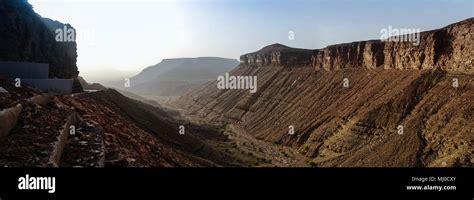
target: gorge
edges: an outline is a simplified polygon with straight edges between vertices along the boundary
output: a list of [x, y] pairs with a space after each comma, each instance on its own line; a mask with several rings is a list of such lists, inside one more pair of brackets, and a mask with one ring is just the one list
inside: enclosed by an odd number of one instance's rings
[[[73, 42], [56, 41], [55, 29], [74, 30], [71, 25], [44, 18], [34, 12], [32, 6], [25, 1], [0, 1], [0, 62], [44, 63], [50, 65], [43, 75], [51, 79], [74, 79], [74, 94], [47, 94], [36, 87], [16, 87], [13, 81], [0, 75], [0, 164], [6, 167], [291, 167], [472, 167], [474, 163], [474, 101], [474, 50], [473, 45], [474, 17], [431, 31], [421, 32], [416, 43], [393, 39], [364, 41], [331, 45], [321, 49], [307, 49], [293, 48], [277, 43], [240, 56], [240, 60], [217, 57], [168, 58], [144, 69], [134, 77], [127, 78], [129, 85], [124, 84], [122, 79], [117, 81], [115, 90], [102, 83], [89, 83], [79, 75], [77, 64], [77, 44]], [[9, 71], [21, 71], [19, 65], [9, 65]], [[68, 134], [70, 126], [74, 126], [75, 134]]]
[[[291, 147], [310, 158], [312, 165], [333, 167], [338, 166], [417, 167], [472, 166], [474, 162], [473, 151], [473, 124], [471, 120], [474, 113], [473, 101], [474, 91], [473, 43], [474, 19], [470, 18], [436, 30], [420, 33], [420, 45], [414, 45], [410, 42], [394, 42], [374, 40], [335, 45], [315, 50], [291, 48], [280, 44], [273, 44], [258, 51], [240, 56], [241, 64], [229, 74], [235, 76], [257, 76], [259, 81], [257, 92], [253, 94], [237, 90], [220, 90], [215, 87], [216, 83], [212, 82], [198, 90], [189, 93], [175, 102], [175, 107], [187, 111], [187, 114], [197, 116], [211, 122], [223, 122], [239, 126], [254, 137], [277, 144]], [[295, 134], [287, 134], [290, 126], [295, 128]], [[458, 87], [453, 87], [453, 79], [459, 82]], [[348, 88], [343, 87], [344, 80], [348, 80]], [[397, 134], [402, 126], [403, 134]]]

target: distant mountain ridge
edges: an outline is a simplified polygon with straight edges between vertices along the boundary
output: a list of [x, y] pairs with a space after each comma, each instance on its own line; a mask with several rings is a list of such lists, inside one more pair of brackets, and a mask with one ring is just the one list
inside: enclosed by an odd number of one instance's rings
[[[217, 69], [215, 70], [231, 69], [237, 66], [239, 62], [237, 60], [233, 59], [214, 57], [199, 57], [195, 58], [176, 58], [164, 59], [159, 63], [155, 65], [146, 68], [141, 72], [131, 79], [135, 83], [133, 84], [138, 84], [149, 81], [149, 80], [158, 76], [162, 76], [167, 73], [175, 73], [171, 70], [174, 70], [187, 68], [190, 70], [194, 70], [191, 68], [208, 69]], [[193, 76], [194, 71], [191, 71], [187, 73]]]
[[130, 79], [130, 88], [126, 88], [124, 89], [141, 95], [166, 96], [179, 96], [190, 89], [199, 86], [207, 81], [214, 80], [220, 75], [231, 70], [239, 64], [239, 61], [233, 59], [214, 57], [198, 57], [196, 58], [183, 58], [163, 59], [163, 61], [155, 65], [146, 68], [134, 77]]

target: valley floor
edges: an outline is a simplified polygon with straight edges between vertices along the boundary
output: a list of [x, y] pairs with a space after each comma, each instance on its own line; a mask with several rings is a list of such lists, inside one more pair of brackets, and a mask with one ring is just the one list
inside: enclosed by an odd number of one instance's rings
[[[257, 139], [237, 125], [231, 124], [222, 125], [224, 129], [223, 133], [229, 140], [224, 142], [220, 141], [218, 142], [211, 140], [207, 140], [206, 142], [217, 149], [229, 154], [237, 160], [235, 161], [245, 166], [254, 167], [309, 167], [309, 159], [305, 156], [297, 152], [297, 150], [293, 148], [276, 144], [263, 140]], [[185, 118], [189, 121], [196, 124], [206, 125], [208, 122], [204, 121], [199, 117], [190, 115], [186, 115]], [[180, 113], [182, 118], [183, 116], [182, 111]]]

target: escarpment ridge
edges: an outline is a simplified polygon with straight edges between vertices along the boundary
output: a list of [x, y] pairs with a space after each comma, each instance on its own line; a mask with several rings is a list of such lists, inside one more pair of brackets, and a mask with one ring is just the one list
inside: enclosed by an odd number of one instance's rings
[[309, 66], [318, 70], [322, 69], [328, 71], [346, 68], [363, 68], [372, 69], [376, 68], [391, 69], [434, 69], [439, 68], [449, 72], [474, 73], [473, 63], [474, 57], [472, 53], [474, 50], [473, 46], [474, 18], [470, 18], [460, 22], [452, 24], [443, 28], [419, 33], [418, 41], [388, 41], [376, 40], [364, 41], [333, 45], [320, 49], [315, 50], [291, 48], [280, 44], [273, 44], [255, 52], [243, 55], [240, 58], [242, 64], [252, 66], [274, 65], [283, 66]]

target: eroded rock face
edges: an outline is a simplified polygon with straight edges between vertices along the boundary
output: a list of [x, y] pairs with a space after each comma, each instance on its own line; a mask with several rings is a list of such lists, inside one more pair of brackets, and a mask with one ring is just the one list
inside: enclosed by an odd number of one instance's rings
[[27, 1], [9, 0], [1, 0], [0, 5], [0, 60], [5, 61], [49, 63], [50, 78], [60, 78], [69, 79], [76, 78], [79, 73], [76, 65], [77, 55], [77, 51], [76, 42], [56, 42], [55, 35], [54, 28], [63, 28], [63, 26], [73, 29], [72, 26], [48, 19], [44, 19], [33, 11], [32, 7]]
[[431, 69], [440, 68], [449, 72], [474, 73], [474, 57], [472, 53], [474, 50], [473, 42], [474, 22], [474, 17], [437, 30], [429, 31], [420, 33], [420, 45], [415, 45], [413, 41], [399, 42], [393, 42], [376, 40], [356, 42], [329, 46], [325, 48], [316, 50], [297, 49], [278, 44], [268, 46], [256, 52], [247, 54], [241, 56], [241, 62], [243, 65], [256, 66], [265, 66], [269, 65], [280, 66], [305, 66], [310, 65], [317, 70], [324, 70], [328, 71], [346, 68], [365, 68], [372, 69], [376, 68], [393, 69]]
[[[288, 51], [287, 47], [269, 48], [273, 51], [262, 51], [241, 56], [242, 64], [230, 74], [236, 76], [258, 76], [258, 91], [252, 95], [246, 90], [220, 90], [216, 88], [216, 82], [211, 82], [201, 90], [193, 91], [176, 102], [176, 106], [211, 121], [223, 121], [238, 125], [258, 138], [284, 145], [292, 146], [312, 159], [316, 166], [390, 166], [394, 167], [435, 166], [473, 166], [474, 150], [474, 126], [470, 122], [474, 115], [474, 79], [472, 61], [472, 31], [473, 18], [440, 29], [422, 33], [420, 46], [414, 46], [410, 43], [401, 43], [374, 41], [368, 41], [329, 46], [323, 49], [312, 51], [312, 55], [306, 60], [297, 60], [295, 65], [281, 64], [286, 62], [278, 52]], [[290, 135], [288, 131], [290, 126], [294, 127], [295, 134]], [[348, 81], [347, 87], [343, 86], [344, 80]]]
[[280, 44], [274, 44], [266, 47], [258, 51], [240, 56], [241, 64], [245, 65], [258, 66], [265, 66], [269, 65], [280, 66], [285, 66], [289, 67], [292, 66], [309, 65], [312, 54], [312, 50], [291, 48]]

